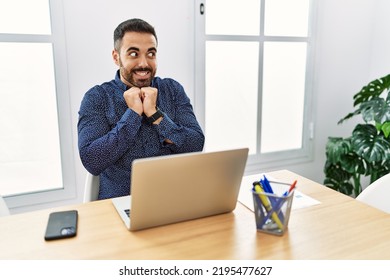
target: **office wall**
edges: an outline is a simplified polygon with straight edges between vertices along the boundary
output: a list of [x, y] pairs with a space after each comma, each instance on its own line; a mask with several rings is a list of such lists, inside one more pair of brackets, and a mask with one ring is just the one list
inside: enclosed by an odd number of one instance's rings
[[370, 75], [371, 79], [373, 79], [386, 75], [390, 73], [390, 36], [387, 35], [390, 33], [389, 15], [390, 3], [388, 0], [377, 0], [374, 13], [375, 21], [373, 28], [372, 53], [370, 64]]
[[[64, 5], [65, 29], [66, 36], [69, 83], [71, 98], [74, 151], [76, 166], [75, 174], [79, 196], [72, 200], [64, 201], [49, 205], [41, 205], [40, 208], [81, 202], [85, 177], [85, 171], [79, 160], [77, 145], [77, 114], [81, 100], [85, 92], [91, 87], [113, 78], [116, 68], [111, 58], [112, 42], [112, 32], [119, 22], [132, 17], [144, 18], [155, 26], [159, 38], [158, 75], [164, 77], [173, 77], [182, 83], [191, 99], [194, 95], [194, 0], [166, 0], [162, 1], [152, 0], [137, 1], [131, 0], [65, 0]], [[390, 34], [390, 27], [387, 23], [390, 1], [382, 0], [320, 0], [318, 4], [316, 37], [317, 51], [315, 55], [314, 80], [314, 98], [312, 106], [315, 113], [314, 161], [292, 166], [282, 166], [277, 169], [289, 169], [318, 182], [323, 182], [323, 167], [325, 160], [325, 145], [328, 136], [345, 136], [350, 134], [357, 120], [347, 122], [341, 126], [337, 125], [338, 120], [352, 110], [352, 97], [361, 87], [372, 79], [390, 73], [390, 39], [383, 34]]]
[[[162, 77], [172, 77], [181, 82], [186, 89], [189, 96], [193, 96], [194, 81], [193, 74], [194, 57], [193, 14], [193, 1], [169, 0], [160, 1], [146, 0], [142, 1], [110, 0], [85, 0], [81, 1], [75, 0], [64, 0], [68, 64], [70, 89], [72, 98], [71, 102], [74, 132], [74, 143], [77, 143], [77, 114], [82, 97], [87, 90], [94, 85], [113, 79], [117, 68], [112, 60], [111, 53], [113, 46], [112, 33], [116, 26], [124, 20], [135, 17], [142, 18], [148, 21], [155, 26], [159, 42], [158, 49], [158, 67], [157, 74]], [[76, 162], [76, 176], [78, 187], [79, 200], [81, 199], [85, 175], [85, 170], [80, 162], [76, 144], [74, 150]]]
[[314, 91], [316, 99], [313, 105], [315, 112], [315, 135], [314, 144], [315, 148], [314, 159], [313, 163], [292, 166], [288, 168], [318, 182], [323, 183], [323, 168], [325, 161], [325, 147], [328, 136], [349, 136], [357, 122], [362, 122], [359, 117], [349, 120], [341, 125], [337, 125], [338, 121], [348, 113], [354, 110], [352, 97], [366, 84], [372, 80], [390, 73], [390, 55], [388, 51], [390, 46], [390, 39], [384, 34], [389, 34], [390, 30], [388, 23], [388, 11], [390, 7], [390, 2], [385, 0], [346, 0], [342, 1], [332, 0], [319, 1], [317, 20], [317, 49], [314, 73], [315, 80]]

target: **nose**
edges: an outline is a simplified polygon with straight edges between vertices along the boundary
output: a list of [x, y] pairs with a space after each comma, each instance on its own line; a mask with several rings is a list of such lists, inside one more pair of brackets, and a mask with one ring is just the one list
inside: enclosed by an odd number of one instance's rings
[[138, 66], [139, 67], [144, 68], [148, 66], [147, 57], [143, 55], [141, 55], [140, 57], [139, 55]]

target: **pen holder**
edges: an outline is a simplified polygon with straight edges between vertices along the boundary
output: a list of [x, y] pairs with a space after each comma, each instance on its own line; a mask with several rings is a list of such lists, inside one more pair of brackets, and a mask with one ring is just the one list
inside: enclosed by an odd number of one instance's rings
[[291, 209], [294, 193], [294, 191], [287, 193], [288, 186], [284, 184], [278, 184], [277, 187], [273, 185], [274, 193], [262, 192], [257, 192], [252, 190], [254, 205], [254, 211], [256, 223], [257, 230], [263, 232], [280, 236], [284, 234], [287, 229], [290, 215]]

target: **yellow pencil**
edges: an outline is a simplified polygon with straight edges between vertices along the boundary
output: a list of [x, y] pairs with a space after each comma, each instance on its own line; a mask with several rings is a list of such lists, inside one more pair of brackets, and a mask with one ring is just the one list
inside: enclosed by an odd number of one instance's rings
[[[272, 211], [272, 207], [268, 199], [265, 195], [261, 194], [263, 191], [263, 190], [260, 184], [256, 182], [254, 185], [255, 190], [262, 202], [264, 206], [268, 212]], [[283, 229], [283, 225], [278, 216], [274, 211], [271, 216], [273, 220], [282, 231]]]

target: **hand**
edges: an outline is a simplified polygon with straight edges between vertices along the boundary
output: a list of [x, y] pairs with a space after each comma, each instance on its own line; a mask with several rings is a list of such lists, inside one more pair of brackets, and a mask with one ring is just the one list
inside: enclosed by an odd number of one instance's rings
[[142, 88], [141, 89], [141, 97], [143, 104], [143, 111], [147, 117], [148, 117], [154, 114], [157, 110], [156, 111], [157, 103], [157, 97], [158, 91], [156, 88], [148, 87], [144, 87]]
[[142, 115], [144, 111], [143, 104], [143, 99], [141, 91], [141, 89], [136, 87], [131, 87], [129, 90], [125, 91], [123, 95], [126, 103], [128, 107], [141, 116]]

